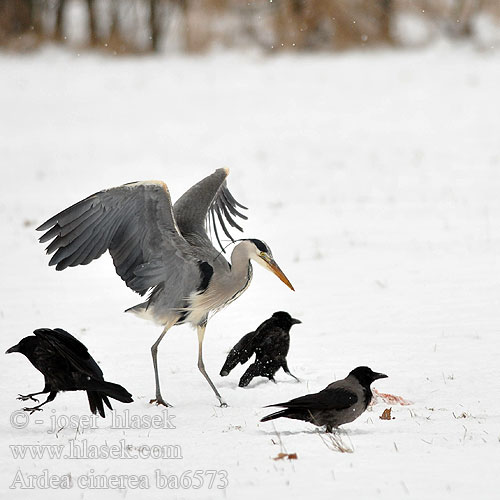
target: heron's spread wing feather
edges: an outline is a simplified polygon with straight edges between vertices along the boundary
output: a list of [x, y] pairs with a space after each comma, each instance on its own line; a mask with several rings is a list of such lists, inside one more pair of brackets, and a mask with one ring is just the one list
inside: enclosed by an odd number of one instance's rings
[[232, 241], [235, 241], [228, 230], [226, 224], [241, 231], [244, 229], [234, 220], [238, 217], [246, 220], [247, 216], [240, 212], [238, 208], [247, 209], [235, 200], [227, 187], [226, 180], [228, 169], [218, 169], [212, 174], [191, 187], [175, 204], [173, 209], [180, 232], [183, 236], [196, 235], [208, 240], [206, 229], [210, 225], [219, 245], [223, 248], [217, 231], [216, 216], [220, 226], [227, 237]]
[[[198, 263], [202, 258], [180, 233], [174, 219], [169, 193], [164, 183], [157, 181], [132, 183], [98, 192], [68, 208], [48, 220], [37, 229], [46, 232], [39, 240], [43, 242], [52, 240], [47, 249], [48, 254], [54, 253], [49, 263], [59, 270], [74, 266], [87, 264], [109, 250], [117, 272], [130, 288], [142, 295], [162, 282], [166, 284], [166, 289], [173, 288], [171, 304], [177, 304], [188, 296], [198, 285], [200, 274]], [[168, 287], [169, 282], [176, 286]]]

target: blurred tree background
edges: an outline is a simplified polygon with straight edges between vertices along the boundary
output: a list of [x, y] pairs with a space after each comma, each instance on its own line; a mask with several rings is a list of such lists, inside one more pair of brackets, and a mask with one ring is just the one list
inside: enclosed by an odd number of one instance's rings
[[115, 54], [134, 53], [138, 54], [167, 50], [187, 52], [202, 52], [214, 47], [257, 47], [267, 50], [292, 50], [296, 51], [333, 50], [383, 45], [404, 46], [427, 43], [439, 36], [455, 39], [475, 39], [477, 23], [487, 18], [491, 24], [500, 20], [500, 0], [0, 0], [0, 45], [8, 50], [23, 51], [32, 50], [48, 42], [61, 44], [80, 49], [108, 50]]

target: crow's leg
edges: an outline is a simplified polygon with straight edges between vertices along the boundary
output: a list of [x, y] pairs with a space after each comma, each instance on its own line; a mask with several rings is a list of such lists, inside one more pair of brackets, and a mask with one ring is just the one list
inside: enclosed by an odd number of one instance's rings
[[50, 391], [45, 389], [42, 391], [26, 395], [19, 394], [17, 398], [16, 399], [24, 401], [28, 400], [32, 400], [36, 402], [40, 401], [38, 399], [33, 397], [33, 396], [46, 393]]
[[209, 376], [205, 369], [202, 353], [202, 347], [206, 328], [206, 324], [202, 325], [198, 325], [197, 329], [198, 335], [199, 348], [198, 359], [198, 368], [207, 381], [214, 392], [219, 401], [221, 407], [226, 407], [228, 406], [219, 393]]
[[172, 406], [164, 400], [161, 394], [159, 377], [158, 370], [157, 357], [158, 347], [160, 343], [167, 331], [177, 322], [177, 318], [167, 323], [157, 341], [152, 345], [151, 350], [153, 361], [154, 372], [155, 378], [155, 398], [150, 400], [150, 404], [156, 403], [158, 405], [162, 405], [167, 407]]
[[45, 401], [39, 405], [30, 408], [26, 407], [22, 409], [25, 411], [29, 411], [32, 415], [35, 411], [42, 411], [41, 406], [42, 406], [54, 400], [57, 394], [57, 391], [51, 391], [49, 395]]
[[299, 378], [298, 378], [290, 372], [285, 358], [283, 362], [282, 361], [282, 366], [285, 372], [286, 373], [292, 377], [298, 382], [300, 382]]

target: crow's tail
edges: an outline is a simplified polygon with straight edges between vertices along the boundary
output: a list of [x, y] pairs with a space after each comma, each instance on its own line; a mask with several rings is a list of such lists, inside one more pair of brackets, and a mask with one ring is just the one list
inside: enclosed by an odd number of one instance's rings
[[264, 417], [259, 421], [264, 422], [271, 420], [282, 417], [288, 417], [290, 413], [290, 409], [284, 409], [268, 415]]
[[107, 396], [103, 393], [96, 391], [87, 391], [87, 394], [90, 408], [92, 413], [95, 414], [99, 413], [100, 417], [105, 417], [105, 413], [103, 403], [104, 401], [110, 410], [112, 407]]
[[113, 409], [108, 398], [109, 397], [124, 403], [129, 403], [133, 401], [131, 394], [126, 389], [120, 385], [109, 382], [96, 380], [91, 379], [86, 387], [90, 408], [92, 413], [95, 414], [99, 413], [103, 417], [105, 417], [105, 413], [103, 403], [104, 402], [109, 409]]

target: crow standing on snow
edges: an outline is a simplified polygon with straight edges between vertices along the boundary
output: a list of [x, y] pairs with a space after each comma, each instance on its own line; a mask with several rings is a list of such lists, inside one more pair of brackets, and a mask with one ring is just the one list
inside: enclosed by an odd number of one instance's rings
[[292, 318], [287, 312], [280, 311], [274, 313], [271, 318], [265, 321], [253, 332], [247, 334], [232, 348], [220, 373], [221, 376], [226, 376], [238, 363], [245, 364], [255, 352], [256, 358], [240, 379], [239, 386], [246, 387], [255, 376], [262, 376], [274, 381], [274, 374], [282, 367], [286, 373], [298, 380], [288, 369], [286, 358], [289, 349], [290, 339], [289, 332], [292, 325], [301, 323], [300, 320]]
[[6, 353], [18, 352], [24, 354], [33, 365], [37, 369], [44, 375], [45, 385], [42, 391], [26, 395], [19, 395], [18, 399], [25, 401], [29, 399], [38, 402], [33, 396], [49, 392], [48, 398], [38, 406], [23, 409], [32, 413], [50, 401], [54, 400], [59, 391], [70, 391], [83, 390], [87, 391], [90, 408], [93, 414], [99, 413], [103, 418], [105, 415], [103, 401], [108, 408], [112, 409], [108, 396], [124, 403], [129, 403], [133, 401], [131, 394], [120, 385], [104, 381], [103, 373], [84, 345], [69, 333], [59, 328], [53, 329], [42, 328], [34, 331], [35, 336], [29, 336], [24, 338], [16, 345], [7, 350]]
[[299, 397], [284, 403], [270, 405], [266, 407], [283, 407], [284, 409], [266, 416], [260, 420], [263, 422], [282, 417], [301, 420], [312, 423], [318, 426], [326, 426], [326, 432], [332, 432], [332, 428], [354, 421], [366, 410], [372, 398], [370, 386], [372, 382], [378, 379], [387, 377], [387, 375], [374, 372], [366, 366], [361, 366], [351, 371], [345, 379], [333, 382], [320, 392]]

